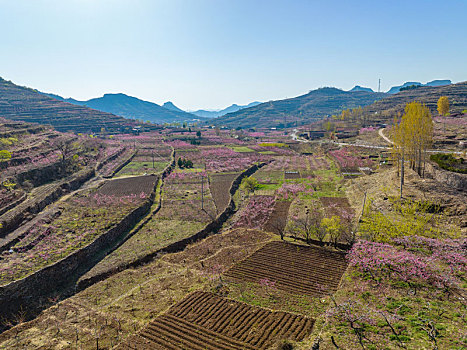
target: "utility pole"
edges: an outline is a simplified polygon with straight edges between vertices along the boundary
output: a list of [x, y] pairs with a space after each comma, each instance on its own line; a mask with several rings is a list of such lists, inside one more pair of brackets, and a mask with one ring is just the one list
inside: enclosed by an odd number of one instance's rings
[[379, 79], [378, 86], [378, 93], [380, 93], [380, 91], [381, 79]]
[[402, 154], [401, 171], [401, 175], [400, 192], [400, 197], [402, 201], [403, 190], [404, 178], [404, 149]]
[[201, 193], [202, 201], [202, 205], [201, 209], [204, 210], [204, 178], [202, 174], [201, 176]]

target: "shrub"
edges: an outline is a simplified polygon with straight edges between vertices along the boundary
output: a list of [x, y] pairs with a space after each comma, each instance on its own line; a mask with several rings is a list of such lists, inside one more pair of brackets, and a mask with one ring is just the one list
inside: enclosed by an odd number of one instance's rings
[[253, 192], [257, 189], [259, 188], [259, 184], [256, 178], [252, 177], [247, 177], [242, 180], [241, 186], [248, 192]]
[[183, 168], [193, 168], [193, 162], [190, 160], [183, 158], [179, 157], [177, 163], [178, 167], [182, 169]]
[[282, 340], [277, 343], [276, 348], [278, 350], [293, 350], [294, 348], [293, 344], [287, 340]]
[[467, 174], [467, 165], [462, 157], [458, 158], [455, 157], [451, 154], [444, 154], [438, 153], [440, 154], [434, 154], [430, 156], [430, 159], [440, 166], [441, 168], [449, 171]]
[[11, 159], [12, 155], [10, 154], [12, 153], [6, 150], [0, 150], [0, 160], [7, 160]]

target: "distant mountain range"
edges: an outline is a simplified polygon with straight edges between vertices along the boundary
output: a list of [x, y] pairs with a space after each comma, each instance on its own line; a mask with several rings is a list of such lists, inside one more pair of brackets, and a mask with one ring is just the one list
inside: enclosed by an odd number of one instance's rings
[[146, 101], [121, 93], [112, 94], [108, 93], [101, 97], [92, 99], [85, 101], [80, 101], [70, 98], [66, 99], [60, 96], [53, 94], [47, 94], [48, 96], [77, 105], [89, 107], [98, 110], [110, 113], [131, 119], [137, 119], [159, 124], [178, 122], [190, 122], [199, 119], [199, 117], [181, 110], [169, 102], [163, 107], [155, 103]]
[[68, 103], [45, 95], [33, 89], [17, 85], [9, 81], [0, 78], [0, 116], [10, 119], [28, 122], [51, 125], [57, 130], [61, 131], [84, 132], [100, 132], [102, 128], [111, 132], [129, 131], [135, 123], [133, 121], [108, 113], [86, 107]]
[[[391, 87], [389, 91], [386, 93], [390, 94], [394, 94], [397, 93], [401, 91], [401, 89], [408, 88], [414, 86], [429, 86], [433, 87], [449, 85], [452, 84], [451, 80], [433, 80], [433, 81], [423, 84], [419, 82], [406, 82], [403, 84], [399, 86], [395, 86]], [[370, 88], [364, 87], [357, 85], [350, 90], [348, 91], [362, 91], [373, 92], [375, 91]]]
[[414, 85], [419, 86], [428, 86], [435, 87], [448, 85], [452, 84], [451, 80], [433, 80], [433, 81], [423, 84], [419, 82], [407, 82], [402, 85], [393, 87], [386, 93], [391, 94], [395, 94], [399, 92], [400, 92], [401, 88], [404, 88], [409, 87]]
[[203, 110], [191, 111], [190, 113], [194, 114], [200, 117], [209, 118], [213, 118], [220, 117], [229, 113], [231, 113], [239, 111], [239, 110], [255, 106], [261, 104], [261, 102], [259, 102], [255, 101], [247, 105], [241, 105], [233, 104], [225, 109], [213, 111]]
[[162, 106], [152, 102], [146, 101], [120, 93], [114, 94], [104, 94], [103, 97], [91, 99], [86, 101], [81, 101], [71, 98], [64, 98], [58, 95], [47, 93], [47, 96], [66, 102], [77, 105], [84, 106], [132, 119], [137, 119], [159, 124], [178, 122], [189, 122], [211, 118], [215, 118], [229, 113], [260, 104], [260, 102], [253, 102], [245, 106], [241, 106], [234, 104], [222, 110], [216, 111], [200, 110], [191, 112], [187, 112], [179, 108], [169, 101], [164, 103]]
[[173, 104], [172, 102], [168, 101], [169, 102], [165, 102], [162, 106], [162, 107], [173, 111], [180, 112], [186, 112], [184, 111]]
[[221, 126], [249, 128], [254, 127], [291, 127], [297, 125], [307, 124], [333, 114], [338, 113], [343, 109], [369, 105], [385, 96], [387, 94], [368, 91], [344, 91], [336, 88], [326, 87], [311, 91], [304, 95], [293, 98], [262, 103], [255, 106], [243, 109], [236, 112], [227, 114], [221, 117], [207, 121], [207, 123]]
[[[447, 96], [450, 102], [450, 113], [459, 113], [467, 109], [467, 82], [438, 86], [434, 86], [426, 84], [417, 88], [407, 90], [394, 94], [387, 94], [385, 98], [381, 99], [363, 109], [373, 119], [385, 120], [391, 122], [396, 115], [403, 113], [406, 104], [413, 101], [418, 101], [427, 105], [433, 115], [437, 115], [437, 102], [440, 96]], [[407, 86], [414, 85], [409, 82]]]
[[[58, 130], [79, 132], [100, 131], [102, 127], [109, 131], [116, 132], [130, 129], [137, 124], [132, 120], [122, 118], [138, 119], [155, 123], [200, 121], [210, 124], [235, 128], [266, 127], [289, 127], [306, 124], [340, 112], [345, 108], [365, 107], [365, 111], [379, 118], [393, 118], [395, 114], [401, 111], [406, 103], [415, 100], [425, 102], [435, 114], [438, 96], [447, 95], [452, 102], [451, 110], [457, 112], [467, 109], [467, 82], [454, 84], [449, 80], [436, 80], [423, 84], [416, 82], [408, 82], [390, 89], [389, 93], [376, 93], [371, 89], [357, 85], [349, 91], [328, 87], [317, 89], [298, 97], [262, 103], [253, 102], [245, 106], [233, 105], [219, 111], [201, 110], [189, 113], [177, 107], [171, 102], [165, 102], [163, 106], [123, 94], [106, 94], [102, 97], [81, 101], [70, 98], [66, 99], [54, 94], [45, 94], [33, 89], [16, 85], [0, 78], [0, 117], [52, 125]], [[410, 87], [404, 91], [393, 93], [405, 87]], [[156, 127], [148, 124], [148, 128]]]

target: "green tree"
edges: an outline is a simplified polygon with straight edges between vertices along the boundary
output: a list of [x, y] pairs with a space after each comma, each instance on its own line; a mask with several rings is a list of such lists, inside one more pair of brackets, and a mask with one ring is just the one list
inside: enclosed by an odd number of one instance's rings
[[439, 114], [443, 116], [447, 115], [449, 112], [449, 108], [450, 108], [449, 104], [449, 100], [447, 96], [441, 96], [438, 100], [437, 105], [437, 109]]
[[241, 186], [248, 192], [253, 192], [257, 189], [259, 188], [259, 184], [256, 178], [252, 177], [247, 177], [242, 180]]
[[401, 160], [401, 169], [402, 171], [403, 161], [408, 161], [411, 168], [417, 171], [419, 175], [422, 175], [426, 159], [427, 151], [431, 145], [433, 140], [433, 123], [430, 111], [426, 105], [416, 102], [406, 104], [405, 111], [400, 122], [394, 126], [393, 135], [394, 144], [393, 145], [393, 154]]
[[16, 183], [12, 182], [8, 180], [5, 180], [2, 184], [2, 186], [6, 188], [9, 192], [13, 190], [16, 186]]
[[326, 217], [321, 220], [321, 225], [329, 235], [331, 240], [334, 244], [336, 246], [344, 231], [344, 225], [342, 225], [340, 216], [335, 215], [330, 218], [326, 218]]
[[181, 157], [179, 157], [177, 161], [177, 164], [179, 168], [183, 168], [184, 163]]
[[7, 160], [11, 159], [12, 155], [11, 152], [10, 152], [6, 150], [0, 150], [0, 160]]

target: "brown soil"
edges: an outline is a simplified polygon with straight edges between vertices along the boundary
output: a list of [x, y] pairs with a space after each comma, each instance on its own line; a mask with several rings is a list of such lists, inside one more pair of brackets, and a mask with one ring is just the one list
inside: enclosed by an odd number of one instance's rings
[[150, 175], [148, 176], [142, 176], [117, 179], [106, 182], [103, 186], [98, 189], [97, 193], [102, 195], [115, 196], [126, 196], [135, 194], [140, 195], [143, 191], [146, 195], [153, 192], [156, 183], [158, 178], [155, 176]]
[[266, 349], [276, 341], [282, 339], [301, 340], [311, 333], [314, 321], [308, 318], [284, 312], [267, 310], [205, 292], [194, 292], [169, 310], [166, 314], [157, 318], [137, 336], [131, 338], [129, 342], [121, 345], [118, 349], [192, 349], [196, 350], [209, 349]]
[[239, 174], [216, 174], [210, 176], [210, 187], [211, 193], [215, 203], [218, 214], [225, 210], [230, 200], [230, 195], [229, 191], [232, 183]]
[[304, 246], [283, 242], [270, 242], [247, 258], [235, 265], [224, 274], [237, 280], [254, 282], [258, 283], [262, 279], [267, 279], [275, 283], [275, 287], [291, 293], [318, 296], [329, 292], [336, 291], [340, 280], [347, 266], [347, 262], [343, 253], [328, 250], [323, 248]]
[[268, 220], [264, 226], [264, 231], [272, 232], [276, 234], [280, 234], [284, 229], [287, 223], [287, 219], [289, 210], [291, 203], [290, 201], [276, 201], [273, 211]]
[[346, 197], [321, 197], [320, 200], [322, 205], [325, 209], [327, 216], [339, 215], [342, 214], [342, 210], [353, 212], [353, 209], [352, 209], [348, 200]]

